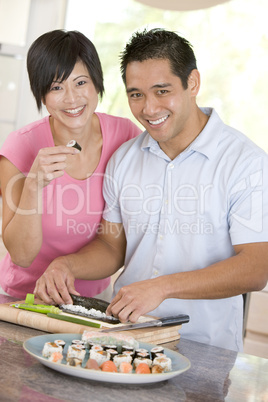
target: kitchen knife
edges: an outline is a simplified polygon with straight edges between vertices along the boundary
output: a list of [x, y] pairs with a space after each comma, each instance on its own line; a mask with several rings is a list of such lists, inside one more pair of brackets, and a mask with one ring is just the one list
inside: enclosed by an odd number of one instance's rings
[[150, 321], [141, 323], [122, 325], [123, 326], [118, 326], [115, 328], [109, 328], [104, 330], [98, 331], [101, 332], [110, 332], [140, 329], [141, 328], [155, 327], [159, 327], [173, 325], [177, 325], [189, 322], [189, 317], [188, 315], [180, 314], [181, 315], [165, 317]]

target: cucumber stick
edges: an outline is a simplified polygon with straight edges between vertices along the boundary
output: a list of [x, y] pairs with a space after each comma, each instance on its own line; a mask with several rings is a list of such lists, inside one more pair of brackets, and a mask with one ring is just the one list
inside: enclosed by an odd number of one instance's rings
[[81, 325], [89, 326], [99, 328], [101, 328], [101, 324], [86, 320], [68, 316], [60, 314], [51, 313], [47, 313], [47, 316], [51, 318], [57, 319], [65, 321], [70, 322]]

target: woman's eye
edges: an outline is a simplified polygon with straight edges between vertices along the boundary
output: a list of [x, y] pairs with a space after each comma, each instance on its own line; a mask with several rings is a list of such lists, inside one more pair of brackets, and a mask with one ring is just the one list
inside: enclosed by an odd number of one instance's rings
[[79, 86], [83, 85], [87, 82], [85, 81], [80, 81], [76, 84]]
[[51, 89], [51, 91], [57, 91], [61, 89], [61, 87], [59, 86], [53, 86]]

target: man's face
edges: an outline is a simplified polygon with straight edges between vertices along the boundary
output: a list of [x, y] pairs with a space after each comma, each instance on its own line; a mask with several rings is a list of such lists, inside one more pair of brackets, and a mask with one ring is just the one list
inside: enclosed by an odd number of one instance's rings
[[179, 143], [192, 142], [191, 136], [193, 123], [192, 118], [196, 108], [195, 96], [197, 95], [199, 87], [199, 75], [197, 70], [193, 70], [188, 81], [188, 88], [184, 90], [180, 78], [171, 72], [169, 61], [165, 59], [150, 59], [142, 62], [132, 62], [128, 64], [126, 71], [126, 86], [129, 104], [132, 112], [135, 117], [145, 128], [154, 139], [159, 142], [160, 147], [165, 151], [169, 148], [176, 147]]

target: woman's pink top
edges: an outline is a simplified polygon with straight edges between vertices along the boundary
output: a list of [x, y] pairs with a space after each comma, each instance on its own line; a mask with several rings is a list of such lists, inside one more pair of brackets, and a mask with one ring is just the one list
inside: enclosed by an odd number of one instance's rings
[[[98, 230], [101, 230], [100, 223], [104, 206], [104, 200], [102, 194], [103, 177], [108, 160], [116, 149], [124, 142], [140, 134], [141, 130], [128, 119], [113, 116], [101, 113], [96, 113], [100, 122], [103, 139], [103, 146], [100, 161], [95, 171], [88, 179], [78, 180], [71, 177], [66, 173], [61, 177], [54, 180], [42, 190], [43, 205], [41, 206], [43, 239], [42, 248], [29, 268], [23, 268], [12, 263], [9, 253], [0, 263], [0, 284], [4, 291], [10, 295], [19, 298], [24, 298], [27, 293], [32, 293], [37, 279], [41, 276], [51, 262], [57, 257], [76, 252], [92, 240]], [[55, 146], [50, 127], [48, 116], [44, 118], [10, 134], [1, 149], [0, 154], [4, 156], [27, 176], [40, 148]], [[110, 277], [105, 279], [92, 281], [80, 280], [75, 280], [75, 288], [83, 296], [93, 297], [106, 289], [110, 282]], [[21, 236], [25, 236], [22, 227]]]

